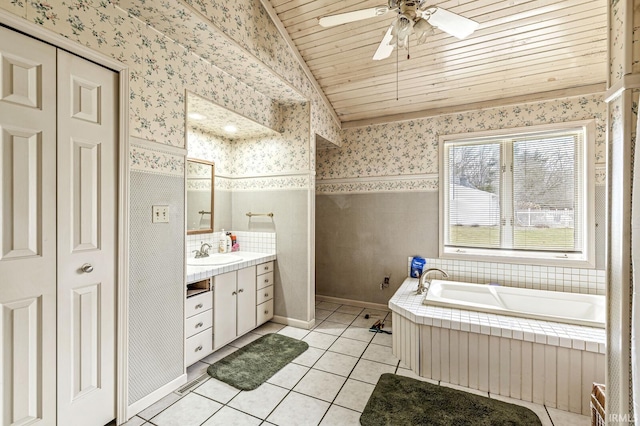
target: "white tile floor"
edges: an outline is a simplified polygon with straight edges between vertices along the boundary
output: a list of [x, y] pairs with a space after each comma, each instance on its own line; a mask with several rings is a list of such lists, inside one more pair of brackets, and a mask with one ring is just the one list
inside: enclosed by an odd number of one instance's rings
[[[312, 330], [304, 330], [272, 323], [268, 323], [223, 348], [188, 369], [188, 377], [192, 380], [206, 373], [206, 367], [264, 334], [275, 332], [306, 341], [310, 345], [309, 349], [269, 379], [267, 383], [252, 391], [240, 391], [220, 381], [210, 378], [182, 397], [172, 393], [127, 422], [126, 426], [164, 426], [301, 425], [344, 426], [359, 425], [359, 418], [381, 374], [390, 372], [424, 380], [405, 367], [391, 353], [391, 335], [370, 332], [368, 328], [378, 319], [385, 320], [384, 330], [392, 330], [391, 313], [319, 301], [316, 306], [317, 326]], [[482, 393], [487, 396], [526, 406], [538, 414], [544, 426], [557, 426], [590, 425], [590, 418], [534, 404]]]

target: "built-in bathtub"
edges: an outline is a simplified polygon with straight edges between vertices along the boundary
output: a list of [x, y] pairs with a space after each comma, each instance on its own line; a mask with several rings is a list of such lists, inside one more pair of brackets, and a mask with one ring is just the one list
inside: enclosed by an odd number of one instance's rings
[[559, 322], [563, 323], [605, 328], [605, 297], [599, 295], [581, 294], [510, 287], [439, 280], [432, 280], [428, 291], [422, 303], [428, 305], [455, 308], [513, 316]]
[[[605, 368], [605, 329], [563, 322], [531, 318], [504, 312], [496, 313], [468, 307], [423, 305], [424, 295], [416, 295], [417, 279], [407, 278], [389, 302], [393, 318], [393, 354], [417, 374], [423, 377], [548, 406], [585, 415], [590, 414], [589, 398], [593, 382], [603, 383]], [[534, 298], [529, 304], [544, 303]], [[469, 284], [480, 288], [489, 286]]]

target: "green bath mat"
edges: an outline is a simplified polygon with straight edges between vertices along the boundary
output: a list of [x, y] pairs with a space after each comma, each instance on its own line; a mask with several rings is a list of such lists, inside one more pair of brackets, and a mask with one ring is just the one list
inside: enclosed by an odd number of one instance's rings
[[406, 426], [424, 425], [435, 426], [532, 426], [541, 425], [538, 416], [528, 408], [449, 388], [386, 372], [380, 378], [360, 418], [361, 426], [379, 426], [383, 425]]
[[241, 390], [251, 390], [255, 389], [267, 380], [287, 364], [309, 348], [308, 343], [279, 334], [267, 334], [250, 343], [210, 366], [207, 371], [210, 376]]

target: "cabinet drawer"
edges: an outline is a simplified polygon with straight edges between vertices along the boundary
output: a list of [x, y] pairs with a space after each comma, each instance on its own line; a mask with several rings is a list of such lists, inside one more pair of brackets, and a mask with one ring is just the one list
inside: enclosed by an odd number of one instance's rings
[[213, 302], [212, 291], [206, 292], [186, 299], [185, 312], [185, 318], [188, 318], [194, 315], [204, 312], [204, 311], [212, 309]]
[[272, 272], [274, 267], [274, 263], [275, 262], [272, 261], [257, 265], [257, 275], [259, 275], [264, 274], [268, 272]]
[[258, 305], [263, 303], [273, 298], [273, 285], [257, 290], [256, 304]]
[[213, 337], [211, 328], [209, 328], [193, 336], [186, 339], [186, 364], [187, 366], [191, 365], [205, 356], [211, 353], [212, 349], [212, 341]]
[[271, 299], [259, 305], [258, 304], [256, 308], [257, 326], [273, 318], [273, 299]]
[[213, 310], [209, 310], [198, 314], [186, 319], [186, 336], [190, 337], [208, 328], [212, 327], [213, 319]]
[[273, 272], [268, 272], [268, 273], [260, 275], [257, 276], [257, 289], [261, 289], [268, 286], [272, 286], [274, 284], [273, 279]]

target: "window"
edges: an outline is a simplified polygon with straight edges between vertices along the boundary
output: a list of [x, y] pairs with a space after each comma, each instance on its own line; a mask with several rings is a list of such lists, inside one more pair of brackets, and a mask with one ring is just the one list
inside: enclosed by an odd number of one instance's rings
[[580, 266], [593, 265], [593, 171], [591, 149], [594, 127], [593, 122], [581, 122], [503, 131], [441, 136], [441, 165], [440, 169], [441, 227], [440, 243], [442, 257], [475, 258], [487, 261], [488, 255], [501, 261], [574, 264]]

